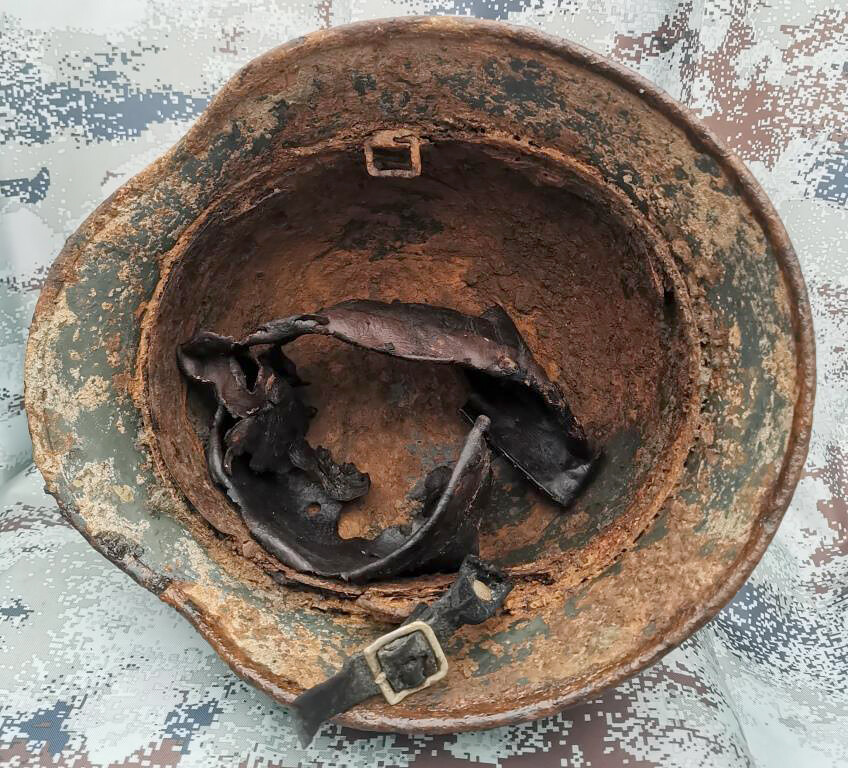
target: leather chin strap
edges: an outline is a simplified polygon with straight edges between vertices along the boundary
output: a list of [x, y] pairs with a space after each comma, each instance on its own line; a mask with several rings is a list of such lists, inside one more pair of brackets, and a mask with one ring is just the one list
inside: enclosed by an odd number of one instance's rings
[[382, 636], [361, 652], [351, 656], [337, 674], [301, 694], [293, 703], [296, 725], [302, 744], [308, 745], [323, 722], [374, 696], [382, 693], [391, 705], [441, 679], [447, 673], [448, 663], [442, 650], [446, 642], [459, 627], [468, 624], [480, 624], [496, 614], [513, 585], [504, 573], [470, 554], [462, 563], [458, 576], [447, 592], [431, 605], [419, 604], [399, 628]]

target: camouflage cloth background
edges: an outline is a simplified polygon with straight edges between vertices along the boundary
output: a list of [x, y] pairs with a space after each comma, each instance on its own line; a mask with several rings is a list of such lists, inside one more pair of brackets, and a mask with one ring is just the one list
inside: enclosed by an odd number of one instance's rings
[[[0, 0], [0, 497], [0, 765], [121, 766], [408, 766], [433, 768], [469, 764], [510, 767], [848, 766], [848, 445], [845, 415], [848, 411], [848, 17], [843, 0], [309, 0]], [[299, 750], [286, 711], [235, 677], [185, 621], [94, 552], [63, 521], [31, 466], [22, 397], [22, 359], [27, 326], [45, 270], [68, 236], [100, 201], [179, 138], [226, 78], [259, 52], [321, 26], [368, 18], [428, 12], [468, 14], [526, 24], [563, 35], [636, 69], [693, 108], [748, 163], [776, 204], [798, 250], [809, 286], [817, 330], [819, 378], [815, 428], [808, 467], [778, 535], [753, 577], [719, 617], [659, 664], [583, 706], [532, 724], [487, 732], [440, 737], [374, 736], [327, 726], [310, 750]]]

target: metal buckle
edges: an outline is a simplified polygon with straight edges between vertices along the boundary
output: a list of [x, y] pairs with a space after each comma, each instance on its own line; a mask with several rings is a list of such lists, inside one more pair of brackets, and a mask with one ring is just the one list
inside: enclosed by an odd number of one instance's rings
[[[426, 688], [445, 677], [448, 671], [448, 661], [432, 628], [425, 622], [417, 620], [396, 629], [378, 638], [362, 651], [377, 684], [386, 700], [391, 705], [397, 704], [407, 696]], [[394, 690], [389, 683], [377, 657], [377, 651], [398, 638], [415, 633], [420, 632], [424, 635], [437, 662], [438, 666], [437, 671], [425, 679], [423, 683], [416, 687], [399, 691]]]
[[[364, 142], [366, 168], [369, 175], [377, 177], [389, 177], [414, 178], [421, 174], [420, 139], [408, 130], [383, 130], [375, 133]], [[379, 161], [380, 153], [385, 151], [394, 152], [405, 149], [407, 153], [406, 162], [406, 167], [392, 168], [381, 168]]]

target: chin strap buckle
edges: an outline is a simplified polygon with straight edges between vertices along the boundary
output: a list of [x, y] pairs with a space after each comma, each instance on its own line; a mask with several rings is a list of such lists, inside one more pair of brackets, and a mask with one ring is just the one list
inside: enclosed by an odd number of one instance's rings
[[480, 624], [497, 614], [513, 585], [507, 574], [469, 554], [463, 562], [455, 581], [434, 603], [419, 603], [404, 624], [378, 638], [362, 651], [349, 656], [340, 670], [336, 674], [301, 693], [293, 703], [296, 727], [304, 746], [309, 743], [323, 722], [374, 696], [382, 695], [389, 705], [395, 705], [411, 694], [429, 687], [446, 676], [449, 664], [442, 646], [461, 626]]
[[[449, 666], [448, 661], [433, 629], [425, 621], [415, 620], [381, 636], [363, 650], [362, 653], [374, 677], [374, 682], [379, 688], [387, 702], [391, 705], [397, 704], [407, 696], [428, 687], [446, 676]], [[435, 671], [424, 677], [423, 681], [416, 685], [396, 690], [390, 681], [389, 674], [381, 661], [381, 650], [385, 656], [390, 646], [399, 640], [413, 635], [418, 632], [426, 642], [426, 648], [433, 658], [425, 660], [436, 667]], [[404, 671], [408, 680], [411, 673], [419, 678], [423, 675], [424, 661], [419, 658], [421, 668], [413, 670], [408, 669], [400, 671], [401, 677], [393, 676], [396, 681], [403, 678]], [[397, 643], [397, 650], [405, 654], [409, 654], [408, 641], [402, 645]]]

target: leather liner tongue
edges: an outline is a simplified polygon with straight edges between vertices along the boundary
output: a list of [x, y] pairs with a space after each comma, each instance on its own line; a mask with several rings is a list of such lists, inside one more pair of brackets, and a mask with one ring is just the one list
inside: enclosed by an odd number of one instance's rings
[[[456, 570], [466, 555], [479, 552], [479, 527], [491, 480], [489, 443], [555, 501], [566, 507], [586, 483], [594, 460], [584, 434], [558, 387], [547, 378], [504, 309], [495, 306], [477, 318], [449, 309], [419, 304], [352, 300], [318, 312], [273, 320], [239, 341], [204, 330], [178, 348], [178, 365], [189, 379], [211, 387], [218, 405], [207, 446], [207, 461], [211, 475], [237, 505], [251, 533], [267, 551], [297, 570], [358, 582], [387, 577]], [[465, 370], [472, 395], [461, 411], [474, 424], [454, 468], [437, 467], [425, 479], [420, 509], [407, 524], [386, 528], [376, 539], [340, 538], [337, 528], [343, 504], [367, 494], [371, 479], [350, 463], [337, 463], [325, 447], [313, 447], [304, 439], [315, 411], [298, 394], [304, 385], [282, 347], [306, 334], [326, 335], [365, 349], [411, 360], [459, 366]]]

